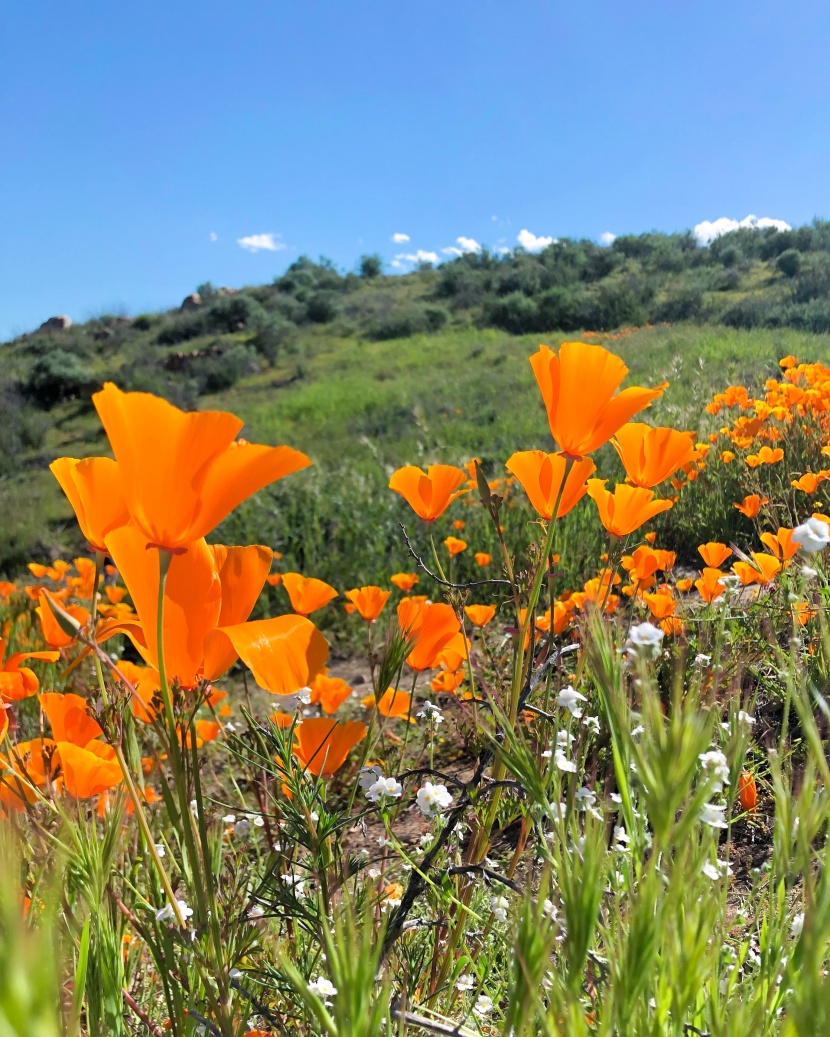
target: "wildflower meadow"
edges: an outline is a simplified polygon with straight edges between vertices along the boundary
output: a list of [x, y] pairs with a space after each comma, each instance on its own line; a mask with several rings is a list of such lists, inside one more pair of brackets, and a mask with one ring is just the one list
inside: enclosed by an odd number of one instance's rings
[[[216, 530], [242, 529], [260, 490], [299, 479], [313, 461], [299, 449], [248, 442], [240, 419], [221, 410], [182, 410], [158, 395], [106, 384], [90, 395], [112, 456], [59, 457], [50, 470], [70, 504], [86, 547], [76, 558], [34, 557], [20, 578], [0, 584], [0, 871], [0, 1036], [5, 1037], [203, 1037], [387, 1037], [409, 1035], [704, 1037], [830, 1034], [829, 689], [830, 366], [786, 355], [772, 376], [718, 389], [689, 429], [650, 422], [653, 403], [672, 400], [672, 384], [634, 385], [610, 335], [532, 351], [525, 410], [545, 406], [547, 450], [516, 440], [508, 457], [447, 453], [384, 474], [386, 498], [404, 520], [393, 527], [394, 561], [375, 585], [333, 586], [322, 571], [292, 571], [278, 544], [219, 544]], [[339, 500], [341, 524], [369, 531], [374, 520], [357, 497]]]

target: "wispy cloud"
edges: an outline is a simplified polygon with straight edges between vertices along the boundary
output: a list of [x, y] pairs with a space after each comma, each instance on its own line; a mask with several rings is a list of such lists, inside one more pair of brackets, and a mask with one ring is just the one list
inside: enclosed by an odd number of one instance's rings
[[617, 236], [613, 232], [607, 231], [601, 234], [599, 238], [599, 243], [603, 246], [610, 246], [615, 241]]
[[211, 242], [215, 242], [219, 239], [218, 238], [217, 234], [214, 232], [210, 232], [209, 239]]
[[460, 235], [456, 240], [456, 245], [446, 247], [441, 250], [444, 255], [453, 256], [460, 256], [466, 253], [476, 253], [481, 251], [482, 246], [474, 239]]
[[526, 229], [522, 229], [517, 236], [518, 243], [529, 252], [535, 252], [540, 251], [552, 244], [556, 239], [551, 236], [537, 236]]
[[790, 230], [791, 226], [782, 220], [766, 217], [758, 217], [754, 215], [749, 215], [742, 220], [738, 220], [722, 217], [712, 221], [705, 220], [695, 225], [693, 232], [695, 237], [700, 245], [707, 245], [717, 238], [722, 235], [742, 228], [753, 229], [763, 229], [773, 227], [779, 230]]
[[272, 233], [265, 233], [246, 236], [236, 240], [237, 244], [242, 248], [250, 252], [255, 253], [262, 250], [274, 252], [284, 250], [287, 246], [282, 242], [277, 240], [278, 236]]
[[408, 243], [410, 241], [410, 237], [408, 234], [397, 232], [392, 235], [391, 239], [393, 243], [400, 244]]
[[439, 262], [439, 257], [436, 252], [419, 249], [414, 253], [405, 253], [397, 254], [391, 265], [396, 267], [400, 267], [403, 261], [410, 263], [420, 263], [424, 262], [435, 263]]

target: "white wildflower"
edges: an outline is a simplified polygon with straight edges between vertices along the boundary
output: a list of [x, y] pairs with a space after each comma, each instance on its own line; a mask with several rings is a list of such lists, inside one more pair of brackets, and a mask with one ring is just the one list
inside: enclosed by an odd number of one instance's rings
[[438, 813], [451, 807], [454, 800], [444, 784], [435, 785], [428, 781], [418, 791], [416, 795], [417, 804], [422, 813], [429, 818], [433, 817]]
[[506, 922], [508, 915], [509, 901], [503, 896], [495, 896], [491, 898], [491, 910], [495, 918], [499, 922]]
[[658, 654], [665, 635], [662, 630], [648, 621], [630, 626], [627, 646], [631, 655], [640, 652], [647, 654]]
[[462, 973], [455, 981], [455, 986], [458, 991], [463, 993], [471, 990], [475, 987], [476, 981], [473, 977]]
[[404, 787], [393, 777], [386, 778], [381, 775], [366, 791], [366, 796], [371, 802], [378, 803], [385, 799], [395, 799], [400, 798]]
[[489, 996], [481, 994], [473, 1007], [473, 1013], [480, 1017], [484, 1017], [490, 1014], [494, 1007], [492, 999]]
[[578, 707], [578, 702], [588, 701], [585, 696], [575, 690], [572, 686], [568, 685], [561, 690], [556, 700], [557, 705], [570, 711], [572, 715], [578, 719], [582, 716], [583, 710]]
[[792, 534], [791, 540], [808, 553], [815, 553], [823, 550], [830, 542], [830, 526], [825, 522], [816, 518], [809, 518], [806, 522], [796, 527]]
[[797, 939], [802, 934], [805, 917], [804, 913], [797, 913], [792, 919], [790, 927], [790, 933], [793, 939]]
[[337, 988], [327, 978], [318, 976], [314, 981], [308, 984], [309, 991], [316, 994], [324, 1000], [324, 1003], [328, 1003], [327, 999], [335, 996], [338, 992]]
[[[156, 922], [172, 922], [177, 921], [176, 913], [172, 904], [168, 902], [165, 906], [156, 912]], [[189, 919], [193, 915], [193, 911], [184, 900], [177, 900], [178, 912], [183, 920]]]
[[417, 717], [422, 718], [436, 725], [441, 724], [444, 720], [443, 714], [441, 708], [426, 700], [423, 704], [421, 711], [417, 713]]
[[726, 829], [728, 826], [725, 820], [725, 806], [714, 804], [705, 804], [700, 815], [700, 821], [712, 827]]
[[714, 750], [698, 755], [705, 773], [712, 779], [712, 789], [717, 792], [721, 791], [724, 784], [728, 783], [729, 775], [729, 769], [728, 762], [724, 754], [718, 750]]

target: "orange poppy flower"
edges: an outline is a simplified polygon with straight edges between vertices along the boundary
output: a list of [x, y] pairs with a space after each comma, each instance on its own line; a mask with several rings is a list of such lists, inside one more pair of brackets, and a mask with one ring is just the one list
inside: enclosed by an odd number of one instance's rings
[[652, 616], [659, 620], [665, 619], [672, 615], [676, 610], [678, 602], [668, 593], [647, 593], [643, 594], [643, 598]]
[[734, 507], [748, 518], [753, 519], [757, 516], [762, 506], [768, 502], [768, 498], [763, 498], [754, 494], [745, 497], [741, 503], [734, 504]]
[[698, 458], [694, 434], [663, 427], [653, 428], [643, 423], [628, 423], [621, 428], [611, 442], [620, 457], [629, 480], [636, 486], [651, 488], [664, 481], [685, 465]]
[[561, 451], [573, 457], [580, 457], [595, 450], [606, 442], [633, 416], [661, 394], [665, 386], [654, 389], [631, 387], [616, 393], [629, 369], [621, 359], [602, 347], [579, 342], [564, 342], [559, 348], [558, 356], [547, 345], [541, 345], [530, 361], [545, 404], [551, 432]]
[[716, 542], [710, 542], [698, 546], [698, 551], [707, 567], [714, 568], [719, 568], [729, 557], [732, 553], [731, 549], [722, 543]]
[[41, 707], [51, 726], [53, 739], [57, 742], [69, 742], [82, 747], [92, 740], [103, 734], [101, 727], [88, 712], [88, 703], [84, 698], [72, 693], [61, 694], [53, 693], [44, 693], [39, 696]]
[[553, 516], [553, 511], [561, 490], [562, 495], [556, 517], [563, 517], [580, 501], [587, 491], [586, 480], [597, 470], [594, 462], [587, 458], [582, 458], [571, 466], [563, 491], [562, 486], [567, 464], [566, 458], [560, 453], [546, 453], [540, 450], [515, 452], [506, 463], [506, 468], [519, 480], [535, 510], [544, 518], [550, 520]]
[[489, 565], [492, 560], [492, 556], [485, 552], [476, 552], [474, 556], [477, 565], [483, 568]]
[[470, 643], [460, 629], [444, 647], [436, 657], [435, 664], [449, 671], [454, 672], [464, 666], [467, 660], [470, 647]]
[[803, 601], [794, 604], [792, 607], [793, 613], [793, 617], [798, 626], [804, 626], [818, 615], [818, 608]]
[[400, 494], [420, 518], [427, 522], [435, 521], [453, 501], [466, 492], [466, 488], [459, 489], [466, 480], [464, 471], [454, 466], [446, 465], [430, 465], [425, 473], [418, 466], [406, 466], [393, 473], [389, 483], [389, 488]]
[[793, 557], [798, 550], [799, 545], [792, 540], [794, 529], [779, 527], [777, 533], [766, 532], [760, 535], [761, 542], [781, 561], [786, 561]]
[[88, 543], [97, 552], [106, 553], [105, 538], [111, 531], [129, 522], [130, 517], [120, 470], [116, 461], [105, 457], [92, 457], [81, 460], [63, 456], [51, 464], [50, 469], [72, 505], [80, 528]]
[[763, 446], [757, 453], [746, 457], [746, 462], [748, 466], [754, 468], [763, 464], [772, 465], [783, 459], [784, 455], [783, 449], [779, 448], [773, 449], [768, 446]]
[[307, 616], [323, 607], [336, 597], [338, 592], [330, 585], [319, 579], [291, 572], [283, 574], [283, 585], [289, 597], [293, 610], [300, 615]]
[[373, 622], [377, 619], [384, 607], [391, 593], [376, 586], [359, 587], [346, 592], [345, 596], [353, 605], [362, 618], [367, 622]]
[[738, 794], [741, 807], [744, 812], [755, 813], [757, 806], [757, 788], [754, 776], [748, 770], [742, 770], [738, 780], [737, 787]]
[[390, 581], [398, 588], [405, 593], [409, 592], [419, 581], [418, 575], [413, 573], [397, 573], [390, 576]]
[[108, 602], [112, 605], [120, 604], [126, 595], [126, 588], [109, 584], [104, 587], [104, 592]]
[[718, 568], [706, 567], [703, 571], [701, 577], [695, 581], [695, 586], [703, 599], [708, 603], [720, 597], [724, 593], [726, 585], [723, 581], [723, 574]]
[[139, 666], [127, 660], [119, 660], [117, 670], [116, 679], [120, 679], [119, 674], [132, 685], [134, 692], [131, 703], [131, 708], [134, 716], [145, 723], [151, 723], [155, 718], [157, 711], [153, 701], [160, 692], [160, 680], [158, 672], [155, 668], [147, 666]]
[[328, 643], [310, 620], [299, 615], [285, 615], [279, 617], [249, 622], [222, 628], [221, 633], [228, 637], [239, 657], [251, 671], [258, 686], [275, 694], [291, 695], [308, 686], [324, 666], [328, 656]]
[[453, 693], [463, 682], [465, 674], [461, 671], [451, 672], [446, 670], [442, 670], [432, 678], [430, 684], [431, 690], [437, 693]]
[[124, 778], [113, 747], [101, 741], [92, 740], [84, 747], [68, 742], [56, 742], [57, 753], [60, 761], [62, 787], [72, 796], [79, 799], [93, 798], [120, 783]]
[[805, 473], [799, 478], [790, 482], [793, 487], [809, 494], [815, 493], [823, 478], [817, 474], [813, 473]]
[[764, 553], [752, 552], [751, 556], [754, 564], [742, 561], [734, 563], [732, 569], [739, 577], [741, 584], [748, 585], [756, 583], [761, 584], [769, 584], [782, 569], [782, 564], [775, 556]]
[[[35, 610], [40, 622], [42, 634], [47, 644], [54, 648], [64, 648], [73, 643], [75, 637], [68, 634], [61, 628], [46, 598], [46, 592], [41, 591], [39, 598], [40, 604]], [[61, 608], [82, 626], [86, 625], [90, 617], [89, 611], [80, 605], [62, 604]]]
[[336, 712], [339, 707], [352, 693], [352, 689], [345, 680], [331, 676], [323, 669], [314, 679], [310, 685], [311, 692], [310, 697], [310, 704], [319, 704], [324, 713], [331, 715]]
[[614, 536], [624, 537], [639, 528], [657, 514], [672, 507], [672, 501], [656, 500], [652, 490], [621, 484], [617, 484], [613, 493], [605, 489], [606, 480], [590, 479], [587, 485], [587, 491], [597, 505], [600, 520], [607, 532]]
[[460, 622], [450, 606], [444, 603], [421, 604], [410, 598], [400, 602], [397, 610], [399, 626], [406, 637], [412, 640], [413, 646], [406, 660], [408, 665], [415, 670], [424, 670], [433, 668], [441, 651], [447, 646], [461, 629]]
[[244, 423], [232, 414], [221, 412], [183, 412], [165, 400], [145, 392], [123, 392], [110, 382], [92, 397], [120, 469], [127, 506], [132, 520], [150, 545], [174, 552], [205, 536], [246, 498], [274, 481], [310, 465], [309, 457], [291, 448], [253, 445], [236, 438]]
[[408, 718], [411, 710], [411, 695], [404, 691], [390, 687], [376, 700], [373, 693], [361, 699], [361, 704], [368, 708], [376, 707], [381, 714], [389, 719], [402, 718]]
[[269, 586], [275, 587], [281, 585], [283, 577], [281, 573], [272, 573], [266, 576], [265, 581]]
[[676, 581], [676, 587], [678, 591], [683, 592], [688, 592], [693, 585], [693, 579], [689, 577], [690, 578], [681, 578]]
[[727, 450], [721, 451], [720, 457], [721, 461], [726, 464], [730, 463], [736, 458], [734, 452]]
[[[25, 659], [32, 659], [53, 662], [60, 660], [60, 651], [34, 651], [12, 653], [2, 664], [0, 671], [0, 702], [11, 703], [36, 694], [40, 688], [36, 674], [28, 667], [19, 665]], [[5, 654], [6, 642], [0, 637], [0, 661]]]
[[495, 606], [487, 605], [467, 605], [464, 610], [466, 615], [475, 626], [480, 627], [486, 626], [494, 617], [496, 610]]
[[[261, 591], [271, 563], [271, 549], [262, 546], [232, 547], [208, 545], [201, 538], [171, 559], [165, 586], [163, 629], [166, 674], [169, 680], [178, 679], [182, 687], [193, 687], [201, 679], [216, 680], [234, 663], [236, 655], [227, 639], [215, 633], [217, 628], [236, 626], [248, 618]], [[131, 524], [114, 531], [107, 537], [107, 546], [130, 592], [137, 614], [137, 620], [117, 619], [105, 625], [104, 634], [126, 632], [148, 665], [158, 669], [157, 624], [159, 573], [156, 565], [148, 563], [144, 534]]]
[[36, 789], [43, 789], [56, 774], [59, 761], [54, 740], [39, 738], [18, 743], [13, 747], [8, 757], [0, 756], [0, 802], [6, 808], [18, 812], [22, 811], [26, 805], [34, 802], [37, 797]]
[[451, 536], [449, 536], [443, 541], [451, 557], [454, 557], [467, 549], [468, 545], [464, 540]]
[[288, 714], [277, 711], [269, 715], [269, 719], [277, 728], [284, 729], [290, 728], [294, 724], [296, 717], [292, 714]]
[[351, 721], [342, 724], [326, 718], [313, 718], [304, 720], [295, 728], [295, 739], [292, 751], [306, 771], [316, 776], [326, 776], [335, 773], [343, 764], [352, 748], [364, 738], [367, 732], [367, 726], [361, 722]]

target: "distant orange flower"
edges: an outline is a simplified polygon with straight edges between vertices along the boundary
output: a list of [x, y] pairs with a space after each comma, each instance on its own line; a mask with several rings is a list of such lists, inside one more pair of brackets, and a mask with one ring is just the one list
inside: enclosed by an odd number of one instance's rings
[[755, 813], [757, 806], [757, 789], [754, 776], [748, 770], [743, 770], [738, 778], [737, 788], [740, 804], [743, 811], [750, 813]]
[[232, 414], [214, 411], [185, 413], [161, 398], [143, 392], [123, 392], [110, 382], [92, 398], [108, 437], [121, 474], [124, 494], [132, 520], [149, 544], [174, 553], [206, 535], [246, 498], [274, 481], [311, 464], [307, 456], [291, 448], [253, 445], [237, 438], [244, 422]]
[[642, 598], [646, 603], [652, 616], [659, 620], [665, 619], [673, 614], [676, 610], [678, 602], [669, 594], [665, 593], [645, 593]]
[[466, 524], [464, 520], [458, 519], [453, 521], [453, 528], [459, 531], [463, 530]]
[[588, 493], [596, 503], [601, 523], [612, 536], [624, 537], [639, 528], [657, 514], [672, 507], [672, 502], [664, 500], [655, 500], [653, 491], [639, 487], [618, 484], [613, 493], [604, 488], [607, 480], [591, 479], [588, 483]]
[[560, 453], [546, 453], [540, 450], [515, 452], [506, 463], [506, 468], [519, 480], [535, 510], [544, 518], [550, 520], [561, 490], [562, 495], [556, 517], [565, 516], [587, 492], [586, 481], [596, 469], [594, 462], [585, 457], [572, 464], [562, 491], [567, 465], [566, 458]]
[[464, 678], [464, 674], [461, 670], [453, 672], [445, 670], [441, 670], [431, 679], [430, 684], [431, 690], [437, 693], [453, 693], [463, 682]]
[[736, 458], [734, 452], [727, 450], [721, 452], [720, 458], [723, 463], [727, 464], [732, 462]]
[[377, 619], [384, 607], [391, 593], [376, 586], [367, 586], [360, 588], [356, 588], [346, 592], [345, 596], [353, 605], [362, 618], [367, 622], [373, 622]]
[[772, 465], [783, 459], [784, 455], [783, 449], [779, 448], [773, 449], [767, 446], [763, 446], [756, 454], [748, 455], [746, 458], [747, 465], [753, 468], [762, 465], [760, 464]]
[[632, 387], [616, 393], [629, 369], [621, 359], [602, 347], [579, 342], [566, 342], [561, 344], [558, 355], [545, 345], [541, 345], [530, 361], [545, 404], [551, 432], [561, 451], [573, 457], [581, 457], [595, 450], [609, 440], [629, 419], [662, 393], [664, 386], [652, 390]]
[[443, 541], [451, 557], [454, 557], [467, 549], [467, 543], [463, 540], [453, 536], [449, 536]]
[[827, 477], [822, 473], [805, 473], [799, 479], [790, 481], [793, 487], [809, 494], [815, 493], [819, 484]]
[[325, 664], [328, 656], [328, 646], [326, 640], [309, 619], [298, 615], [285, 615], [274, 618], [253, 621], [223, 628], [221, 633], [229, 639], [239, 657], [251, 671], [258, 685], [269, 692], [282, 695], [291, 695], [310, 685]]
[[0, 756], [0, 802], [6, 808], [18, 812], [22, 811], [26, 805], [34, 802], [37, 797], [36, 789], [43, 789], [49, 781], [55, 778], [59, 764], [59, 758], [54, 740], [37, 738], [32, 740], [17, 743], [8, 757]]
[[2, 702], [11, 703], [36, 694], [40, 688], [36, 674], [28, 667], [19, 665], [25, 658], [51, 662], [60, 660], [60, 651], [37, 651], [13, 653], [2, 662], [6, 648], [6, 641], [0, 637], [0, 698], [0, 709]]
[[410, 598], [400, 601], [397, 611], [399, 627], [405, 636], [413, 641], [413, 646], [407, 658], [408, 665], [415, 670], [423, 670], [432, 668], [436, 665], [437, 657], [461, 629], [459, 620], [449, 605], [443, 603], [425, 604], [421, 605]]
[[496, 610], [495, 606], [487, 605], [467, 605], [464, 610], [466, 615], [475, 626], [482, 627], [486, 626], [494, 617]]
[[97, 552], [106, 553], [105, 538], [114, 529], [126, 524], [130, 519], [121, 473], [117, 462], [107, 457], [92, 457], [81, 460], [63, 456], [51, 464], [50, 469], [71, 503], [82, 532], [88, 543]]
[[657, 533], [653, 531], [648, 532], [644, 535], [644, 539], [650, 544], [653, 545], [656, 541]]
[[293, 610], [300, 615], [307, 616], [325, 606], [337, 596], [337, 590], [326, 582], [313, 577], [306, 577], [294, 572], [283, 574], [283, 585], [289, 597]]
[[723, 595], [726, 585], [724, 582], [724, 575], [718, 568], [706, 567], [703, 571], [701, 577], [695, 581], [695, 585], [703, 600], [709, 603]]
[[740, 504], [734, 504], [734, 507], [748, 518], [753, 519], [757, 516], [762, 506], [768, 502], [768, 498], [763, 498], [754, 494], [752, 495], [747, 495]]
[[426, 473], [416, 466], [406, 466], [393, 473], [389, 483], [390, 488], [401, 495], [420, 518], [427, 522], [435, 521], [457, 497], [464, 493], [466, 489], [459, 489], [466, 480], [466, 474], [462, 469], [448, 465], [430, 465]]
[[402, 718], [408, 718], [411, 710], [411, 695], [404, 691], [390, 687], [376, 701], [375, 696], [371, 694], [361, 699], [361, 703], [364, 707], [371, 708], [376, 707], [381, 714], [389, 719]]
[[474, 556], [477, 565], [483, 568], [489, 565], [492, 560], [492, 556], [485, 552], [476, 552]]
[[351, 721], [342, 724], [327, 718], [312, 718], [303, 720], [295, 729], [294, 742], [292, 752], [308, 773], [317, 776], [326, 776], [335, 773], [343, 764], [352, 748], [366, 736], [367, 726], [361, 722]]
[[[63, 648], [69, 646], [76, 639], [64, 631], [58, 623], [53, 612], [48, 603], [46, 593], [42, 590], [39, 597], [40, 603], [35, 611], [39, 619], [44, 639], [51, 648]], [[88, 610], [79, 605], [61, 603], [61, 609], [66, 612], [83, 627], [89, 620], [90, 614]]]
[[663, 427], [653, 428], [643, 423], [636, 422], [625, 424], [611, 441], [621, 459], [628, 478], [634, 485], [645, 488], [652, 488], [668, 478], [685, 465], [698, 458], [694, 434]]
[[764, 553], [752, 552], [753, 563], [742, 561], [735, 562], [732, 567], [733, 570], [739, 578], [742, 585], [761, 584], [769, 584], [781, 570], [782, 564], [776, 557]]
[[268, 585], [273, 587], [280, 586], [283, 578], [281, 573], [277, 572], [278, 573], [270, 573], [265, 577], [265, 581]]
[[718, 568], [732, 555], [732, 550], [724, 544], [717, 542], [709, 542], [698, 547], [698, 551], [707, 567], [714, 568]]
[[676, 581], [676, 587], [678, 591], [683, 592], [688, 592], [692, 587], [694, 582], [692, 578], [681, 578]]
[[397, 573], [390, 576], [390, 581], [398, 588], [405, 593], [409, 592], [419, 581], [418, 575], [413, 573]]
[[352, 693], [352, 689], [345, 680], [331, 676], [323, 669], [310, 684], [311, 693], [310, 698], [310, 704], [319, 704], [324, 713], [331, 715], [336, 712], [339, 707]]

